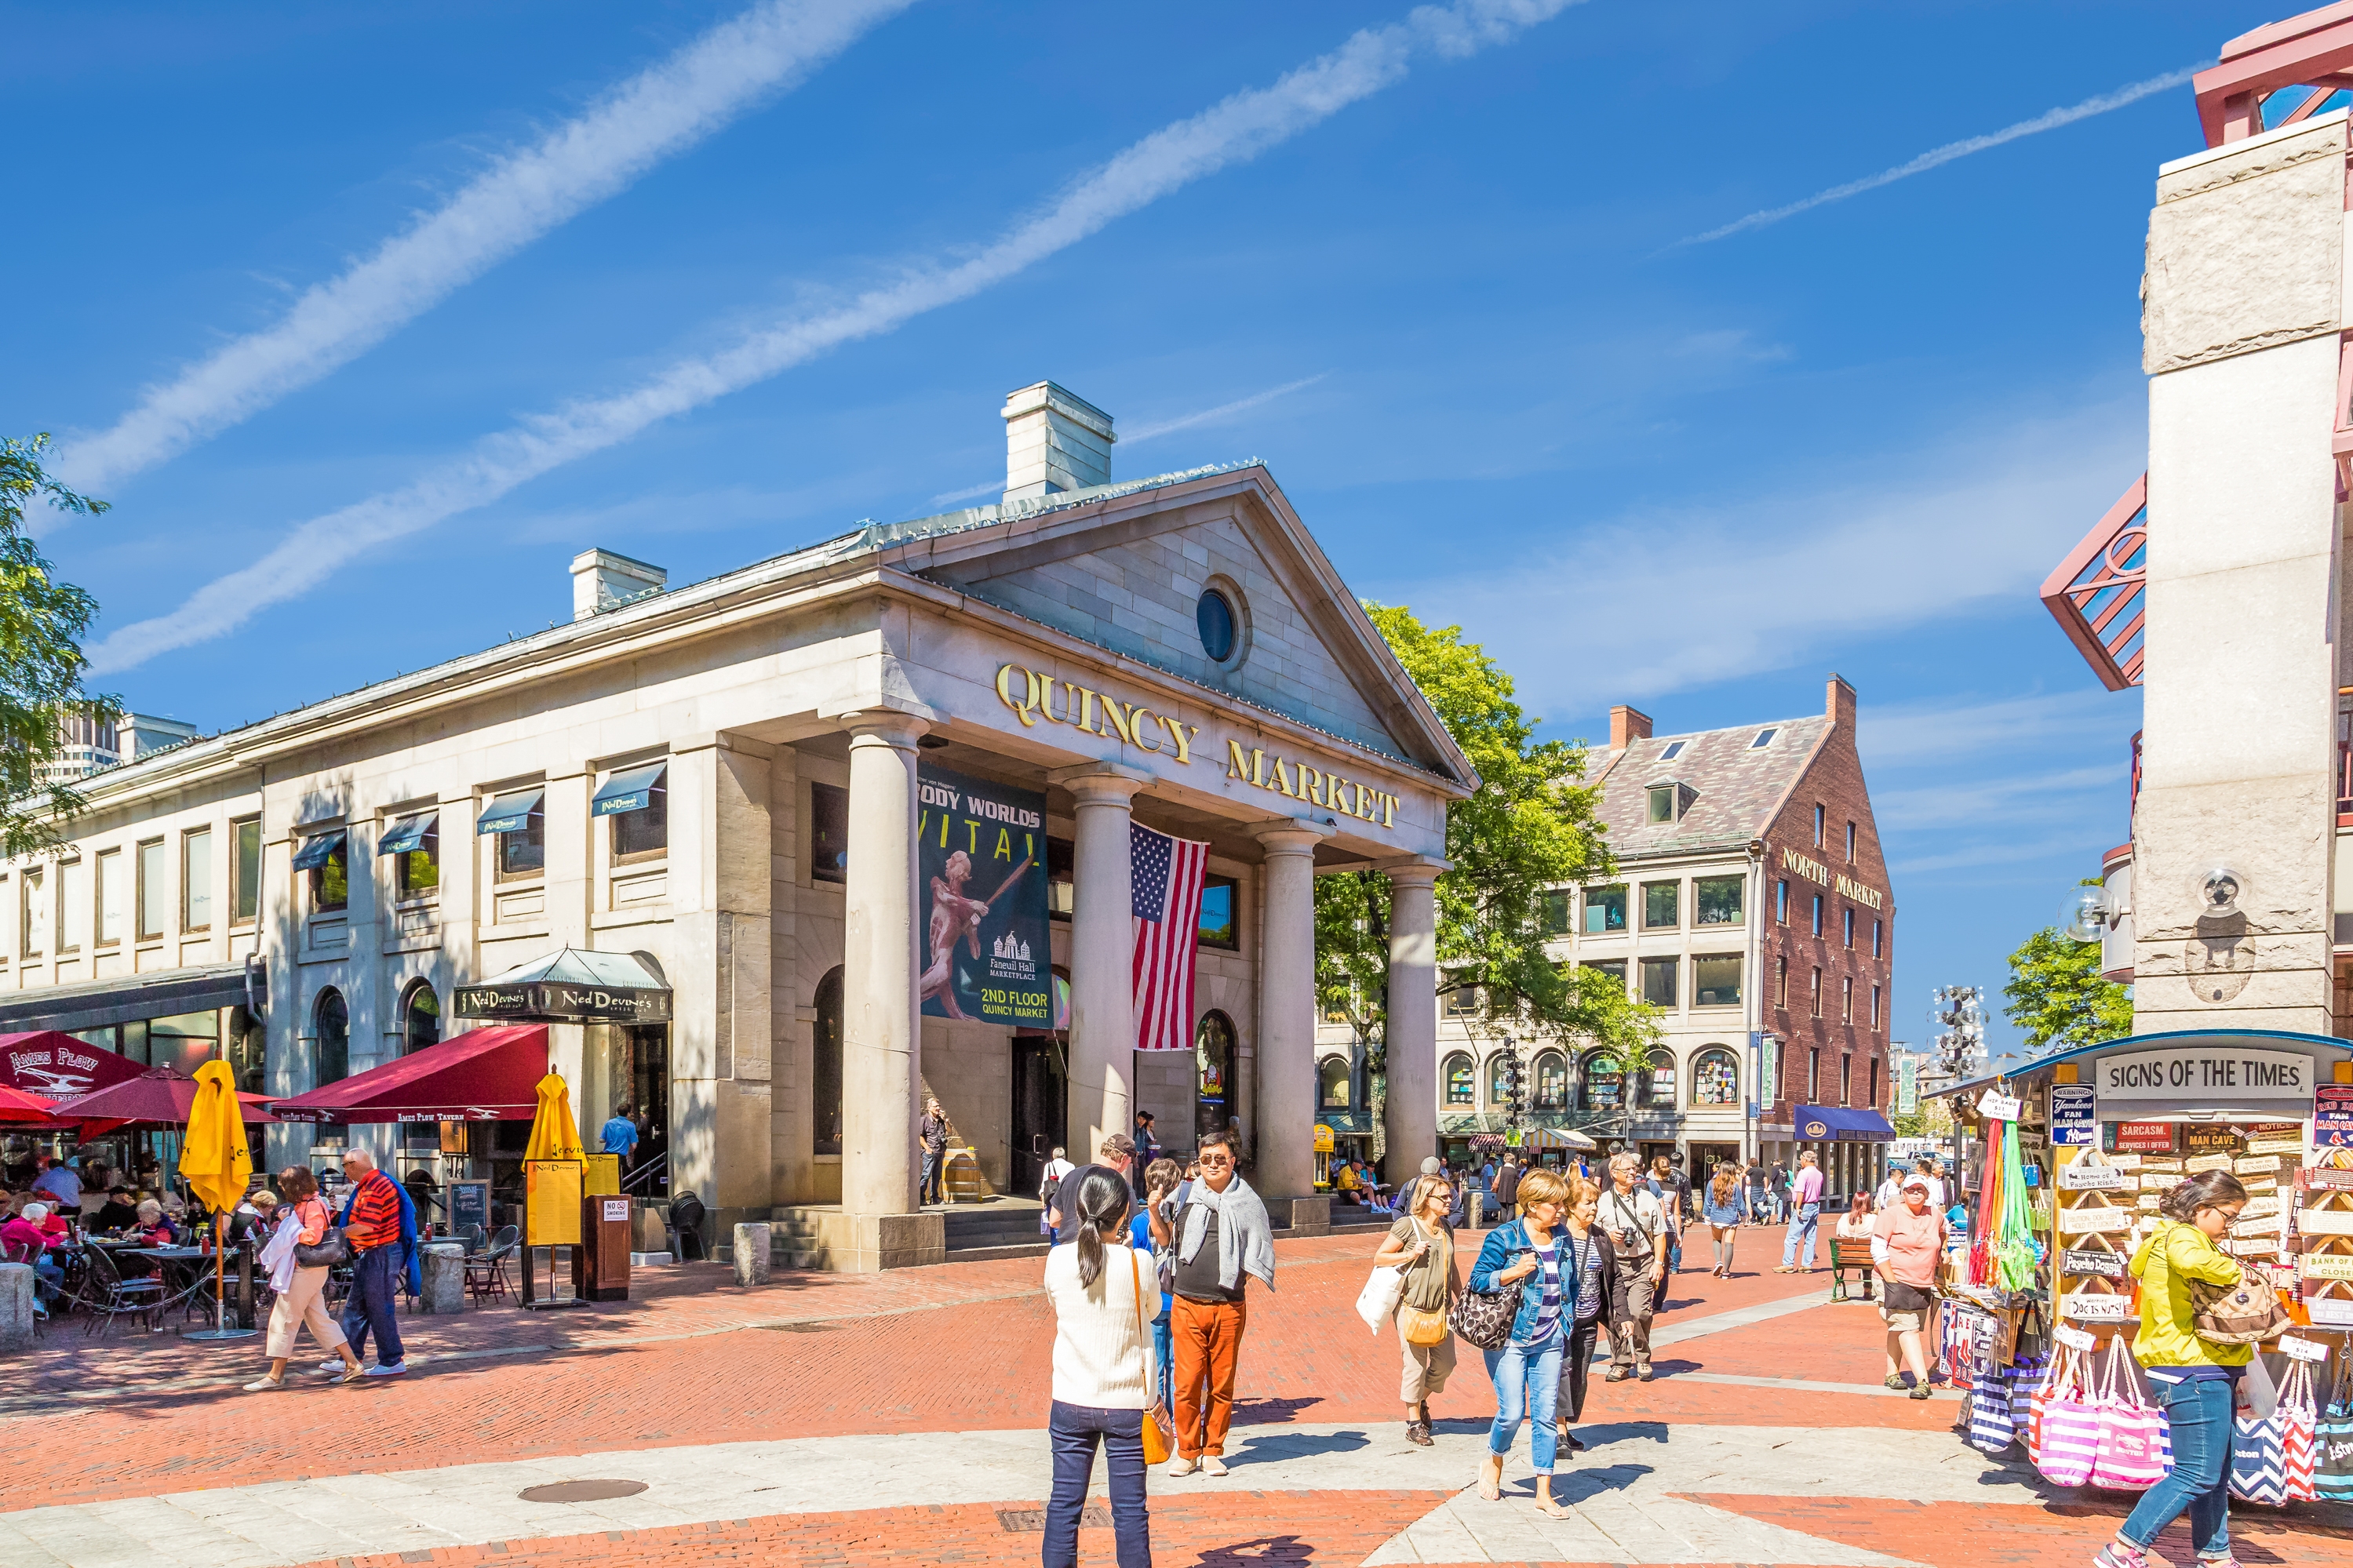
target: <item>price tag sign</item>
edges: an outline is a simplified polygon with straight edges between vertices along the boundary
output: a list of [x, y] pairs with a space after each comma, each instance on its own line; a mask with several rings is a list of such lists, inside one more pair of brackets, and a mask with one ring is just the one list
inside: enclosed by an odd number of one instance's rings
[[2053, 1328], [2052, 1336], [2059, 1344], [2081, 1352], [2092, 1351], [2096, 1343], [2095, 1337], [2090, 1332], [2063, 1324]]
[[2006, 1121], [2014, 1121], [2019, 1119], [2022, 1103], [2018, 1097], [2001, 1094], [1990, 1089], [1982, 1094], [1978, 1102], [1978, 1110], [1981, 1116], [1988, 1120]]
[[2317, 1363], [2326, 1361], [2330, 1353], [2329, 1347], [2320, 1342], [2303, 1340], [2289, 1336], [2283, 1336], [2277, 1342], [2281, 1352], [2295, 1361]]

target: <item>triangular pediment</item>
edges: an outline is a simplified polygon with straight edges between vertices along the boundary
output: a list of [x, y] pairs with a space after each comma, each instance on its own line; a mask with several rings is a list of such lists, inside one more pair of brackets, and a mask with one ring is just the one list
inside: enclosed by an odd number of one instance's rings
[[[1469, 782], [1471, 771], [1419, 692], [1262, 467], [1128, 492], [996, 527], [964, 530], [896, 551], [901, 567], [1058, 630], [1443, 776]], [[1200, 598], [1211, 588], [1220, 591], [1241, 615], [1236, 652], [1223, 662], [1209, 658], [1197, 620]]]

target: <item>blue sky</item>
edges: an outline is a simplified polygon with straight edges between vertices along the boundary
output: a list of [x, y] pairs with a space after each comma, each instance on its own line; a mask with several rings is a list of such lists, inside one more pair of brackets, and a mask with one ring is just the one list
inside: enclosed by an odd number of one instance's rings
[[[571, 554], [604, 544], [695, 579], [999, 479], [1003, 392], [1050, 375], [1140, 430], [1249, 404], [1118, 448], [1120, 477], [1262, 456], [1358, 592], [1463, 625], [1502, 658], [1559, 733], [1601, 737], [1612, 700], [1642, 705], [1664, 732], [1817, 710], [1831, 669], [1861, 689], [1863, 747], [1898, 898], [1897, 1037], [1918, 1041], [1932, 984], [2001, 982], [2004, 955], [2126, 832], [2126, 762], [2138, 697], [2101, 691], [2032, 596], [2043, 574], [2145, 465], [2136, 287], [2155, 165], [2201, 145], [2186, 85], [1719, 240], [1677, 243], [1976, 136], [2200, 63], [2274, 8], [2170, 4], [1586, 4], [1471, 34], [1380, 5], [1095, 7], [857, 0], [793, 5], [5, 7], [19, 238], [0, 258], [13, 309], [0, 430], [48, 430], [114, 511], [46, 533], [52, 555], [103, 602], [102, 682], [138, 708], [224, 728], [567, 616]], [[723, 395], [654, 396], [717, 364], [739, 370]]]

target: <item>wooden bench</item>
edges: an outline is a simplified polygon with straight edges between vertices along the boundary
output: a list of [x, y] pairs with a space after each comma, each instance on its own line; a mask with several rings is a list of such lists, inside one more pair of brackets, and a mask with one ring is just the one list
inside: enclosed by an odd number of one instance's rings
[[1862, 1300], [1873, 1300], [1873, 1283], [1875, 1279], [1869, 1240], [1844, 1240], [1833, 1234], [1830, 1240], [1830, 1258], [1833, 1275], [1831, 1301], [1841, 1301], [1850, 1300], [1843, 1273], [1849, 1268], [1856, 1269], [1861, 1276]]

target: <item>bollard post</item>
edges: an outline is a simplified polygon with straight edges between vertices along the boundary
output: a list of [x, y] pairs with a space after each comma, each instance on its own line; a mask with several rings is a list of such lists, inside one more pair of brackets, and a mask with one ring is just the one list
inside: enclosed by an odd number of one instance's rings
[[0, 1263], [0, 1352], [30, 1350], [35, 1341], [34, 1317], [36, 1272], [28, 1263]]
[[438, 1314], [454, 1314], [464, 1310], [465, 1300], [464, 1245], [457, 1242], [428, 1242], [420, 1246], [421, 1293], [418, 1305], [419, 1311]]
[[764, 1222], [738, 1223], [733, 1226], [733, 1262], [735, 1282], [740, 1286], [765, 1285], [771, 1279], [771, 1226]]

